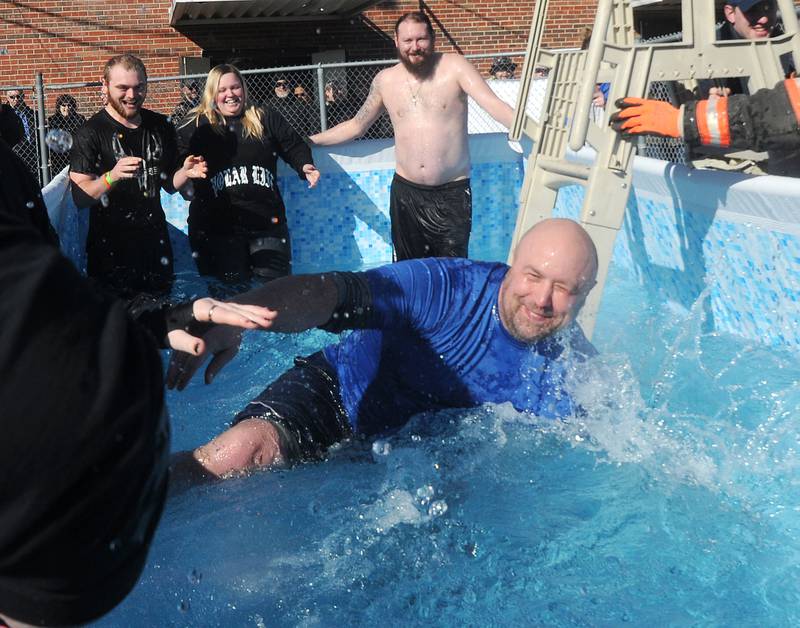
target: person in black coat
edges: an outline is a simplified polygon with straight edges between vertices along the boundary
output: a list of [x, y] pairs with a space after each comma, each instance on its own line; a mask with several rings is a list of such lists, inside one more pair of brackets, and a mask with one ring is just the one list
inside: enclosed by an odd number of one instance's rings
[[[164, 400], [162, 362], [157, 348], [169, 346], [200, 355], [206, 348], [199, 336], [214, 323], [252, 328], [269, 326], [268, 310], [219, 302], [208, 298], [177, 305], [157, 301], [125, 303], [97, 291], [60, 252], [36, 181], [4, 140], [0, 139], [0, 314], [0, 371], [5, 375], [0, 391], [0, 455], [4, 469], [0, 477], [0, 624], [73, 625], [94, 621], [117, 605], [134, 586], [143, 567], [164, 504], [168, 481], [169, 427]], [[12, 110], [1, 108], [0, 131], [5, 139], [17, 126], [6, 119]]]
[[[49, 131], [56, 130], [62, 130], [72, 135], [86, 122], [86, 118], [77, 111], [77, 103], [71, 95], [63, 94], [56, 99], [56, 106], [54, 114], [48, 118], [47, 126]], [[57, 150], [53, 150], [51, 145], [50, 156], [50, 163], [51, 175], [54, 175], [62, 171], [65, 167], [69, 166], [70, 157], [70, 153], [69, 149], [63, 152]]]

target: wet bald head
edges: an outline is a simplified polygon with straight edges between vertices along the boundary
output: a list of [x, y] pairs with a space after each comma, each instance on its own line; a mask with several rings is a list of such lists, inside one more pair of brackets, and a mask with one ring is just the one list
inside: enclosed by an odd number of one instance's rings
[[595, 283], [598, 267], [597, 249], [587, 231], [578, 222], [561, 218], [552, 218], [541, 221], [528, 230], [519, 241], [514, 251], [512, 266], [523, 262], [531, 253], [539, 251], [552, 258], [559, 258], [562, 263], [574, 269], [576, 279], [587, 293]]
[[583, 305], [587, 295], [595, 284], [598, 265], [596, 249], [588, 233], [576, 222], [565, 219], [547, 219], [537, 224], [522, 236], [514, 252], [512, 264], [501, 286], [499, 297], [500, 315], [505, 328], [515, 338], [523, 342], [534, 342], [558, 331], [571, 323]]

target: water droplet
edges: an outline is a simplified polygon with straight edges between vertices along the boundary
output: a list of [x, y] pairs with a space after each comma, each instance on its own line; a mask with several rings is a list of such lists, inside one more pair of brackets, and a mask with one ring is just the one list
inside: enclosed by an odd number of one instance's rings
[[430, 485], [426, 485], [421, 487], [416, 490], [416, 495], [422, 505], [426, 505], [431, 499], [434, 496], [435, 492], [434, 488]]
[[197, 259], [199, 256], [198, 252], [197, 251], [193, 251], [191, 255], [193, 259]]
[[33, 201], [29, 201], [25, 204], [28, 209], [32, 209], [36, 206], [35, 205]]
[[187, 577], [191, 584], [196, 585], [200, 583], [202, 579], [202, 573], [196, 569], [193, 569]]
[[102, 194], [100, 198], [101, 204], [104, 207], [108, 207], [110, 202], [108, 197], [106, 194]]
[[164, 181], [167, 179], [167, 174], [163, 172], [161, 172], [160, 174], [160, 178], [163, 182]]
[[429, 516], [434, 517], [441, 516], [445, 514], [448, 508], [447, 503], [443, 500], [438, 500], [431, 503], [429, 507], [428, 512]]
[[167, 266], [169, 263], [169, 259], [166, 257], [161, 257], [160, 262], [162, 265]]
[[73, 147], [73, 137], [68, 131], [61, 129], [52, 129], [47, 133], [45, 141], [49, 149], [57, 153], [66, 153]]
[[319, 27], [317, 27], [315, 32], [316, 32], [317, 35], [320, 35], [322, 33], [322, 29]]
[[372, 447], [372, 451], [375, 456], [388, 456], [392, 450], [391, 445], [388, 441], [380, 440], [374, 440]]

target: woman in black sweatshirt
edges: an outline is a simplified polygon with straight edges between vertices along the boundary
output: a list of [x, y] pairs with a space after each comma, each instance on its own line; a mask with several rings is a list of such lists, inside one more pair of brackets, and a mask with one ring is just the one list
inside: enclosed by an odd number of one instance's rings
[[291, 274], [291, 248], [284, 204], [277, 186], [277, 159], [278, 155], [314, 188], [320, 176], [314, 165], [310, 148], [281, 115], [269, 107], [256, 107], [248, 103], [246, 86], [239, 69], [224, 63], [210, 70], [200, 104], [189, 113], [179, 132], [179, 152], [184, 158], [189, 154], [203, 156], [208, 166], [208, 178], [195, 180], [189, 213], [189, 235], [199, 272], [226, 280], [239, 281], [255, 276], [265, 281]]

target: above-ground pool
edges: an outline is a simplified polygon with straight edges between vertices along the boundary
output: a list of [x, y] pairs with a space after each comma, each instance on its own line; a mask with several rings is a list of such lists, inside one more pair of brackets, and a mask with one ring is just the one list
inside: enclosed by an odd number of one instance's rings
[[[562, 423], [541, 420], [504, 405], [418, 416], [400, 431], [372, 442], [354, 442], [334, 450], [327, 461], [193, 488], [169, 500], [140, 583], [118, 608], [98, 622], [98, 626], [495, 625], [610, 626], [788, 626], [800, 624], [800, 498], [797, 418], [800, 414], [800, 333], [796, 317], [800, 283], [800, 234], [796, 182], [693, 173], [657, 162], [638, 160], [632, 195], [594, 335], [599, 352], [573, 387], [587, 414]], [[359, 268], [388, 259], [387, 187], [392, 162], [386, 145], [361, 143], [335, 159], [319, 155], [324, 187], [311, 193], [291, 178], [283, 178], [298, 269]], [[336, 338], [319, 330], [296, 336], [249, 333], [238, 358], [207, 387], [198, 378], [183, 393], [168, 393], [175, 451], [196, 447], [223, 430], [241, 405], [290, 365], [293, 355], [308, 354]], [[475, 227], [470, 255], [483, 259], [505, 259], [523, 170], [521, 160], [495, 138], [473, 138]], [[581, 191], [569, 187], [560, 194], [558, 214], [576, 216]], [[185, 271], [179, 285], [186, 294], [203, 289], [195, 275]], [[182, 209], [176, 200], [168, 212], [179, 227]]]

